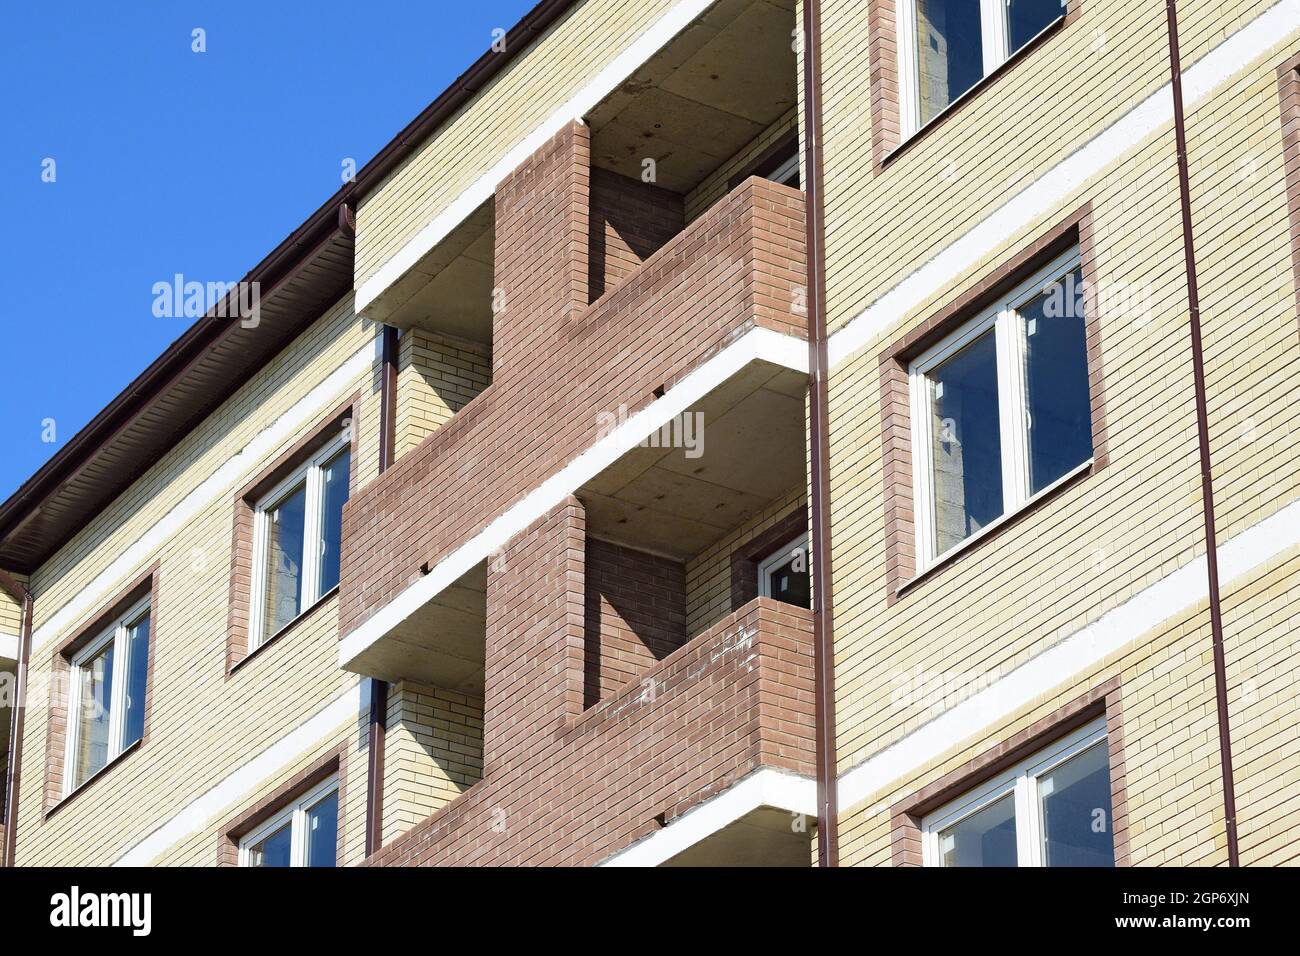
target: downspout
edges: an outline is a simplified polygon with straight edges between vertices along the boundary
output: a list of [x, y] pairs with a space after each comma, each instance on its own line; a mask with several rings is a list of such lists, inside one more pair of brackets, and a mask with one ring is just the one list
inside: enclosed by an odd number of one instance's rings
[[[381, 848], [382, 841], [384, 784], [384, 755], [389, 685], [386, 681], [375, 678], [371, 682], [368, 746], [366, 855], [370, 856]], [[396, 396], [399, 339], [397, 328], [384, 325], [382, 332], [380, 427], [379, 470], [381, 474], [393, 464], [395, 453]]]
[[1205, 533], [1215, 684], [1225, 821], [1229, 866], [1239, 866], [1237, 828], [1229, 720], [1226, 670], [1221, 612], [1207, 401], [1190, 191], [1190, 183], [1176, 6], [1176, 0], [1166, 0], [1171, 77], [1188, 300]]
[[825, 213], [822, 144], [821, 51], [820, 0], [803, 0], [804, 96], [805, 133], [804, 160], [808, 270], [807, 293], [810, 389], [810, 436], [811, 454], [810, 501], [812, 601], [814, 636], [815, 714], [818, 828], [818, 866], [838, 866], [838, 818], [833, 641], [833, 613], [829, 463], [829, 402], [825, 291]]
[[26, 699], [33, 607], [33, 599], [29, 590], [6, 573], [0, 570], [0, 585], [21, 606], [19, 644], [15, 691], [12, 703], [11, 728], [5, 790], [4, 844], [0, 849], [0, 865], [10, 867], [14, 865], [21, 773], [22, 745], [25, 722]]

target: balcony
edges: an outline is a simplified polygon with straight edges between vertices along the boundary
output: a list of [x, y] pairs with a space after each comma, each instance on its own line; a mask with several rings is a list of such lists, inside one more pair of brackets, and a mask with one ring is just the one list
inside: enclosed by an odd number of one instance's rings
[[[489, 766], [485, 777], [451, 803], [378, 852], [369, 862], [378, 865], [595, 864], [672, 824], [684, 814], [766, 768], [807, 777], [814, 773], [812, 625], [810, 612], [759, 597], [644, 672], [640, 680], [570, 720], [541, 716], [523, 753]], [[808, 863], [811, 849], [809, 828], [790, 826], [791, 814], [780, 808], [762, 806], [732, 827], [673, 862], [687, 862], [702, 853], [715, 862]], [[548, 658], [532, 661], [537, 676], [550, 671]]]
[[[341, 664], [348, 669], [390, 680], [413, 679], [471, 691], [481, 688], [487, 569], [510, 539], [571, 493], [584, 499], [595, 536], [685, 561], [804, 479], [805, 318], [798, 313], [804, 272], [802, 192], [753, 177], [745, 181], [587, 308], [569, 301], [567, 314], [538, 293], [536, 311], [553, 323], [539, 343], [534, 336], [518, 344], [524, 355], [497, 354], [498, 373], [492, 384], [346, 505], [340, 600]], [[498, 317], [506, 341], [536, 332], [526, 311], [518, 332]], [[703, 422], [698, 437], [682, 432]], [[545, 265], [529, 274], [554, 275]]]
[[[392, 683], [390, 726], [413, 784], [384, 817], [402, 822], [390, 841], [422, 817], [455, 818], [520, 767], [545, 766], [559, 780], [617, 743], [621, 722], [664, 687], [690, 684], [674, 668], [692, 660], [691, 681], [742, 650], [756, 624], [798, 630], [806, 611], [754, 600], [754, 541], [805, 533], [806, 390], [804, 199], [799, 191], [792, 6], [769, 0], [741, 0], [712, 7], [584, 118], [565, 126], [497, 186], [494, 197], [448, 233], [370, 306], [370, 314], [404, 330], [398, 397], [398, 460], [383, 475], [355, 493], [345, 509], [339, 608], [341, 666]], [[756, 815], [696, 852], [731, 852], [765, 862], [807, 859], [808, 837], [755, 806]], [[670, 801], [624, 822], [642, 828], [764, 767], [788, 767], [792, 752], [768, 751], [760, 741], [757, 758], [717, 761], [713, 779], [683, 777]], [[657, 733], [688, 733], [705, 751], [737, 744], [726, 699], [709, 697], [691, 723]], [[618, 815], [592, 804], [604, 836]], [[596, 736], [577, 746], [582, 727]], [[653, 762], [636, 773], [661, 774]]]

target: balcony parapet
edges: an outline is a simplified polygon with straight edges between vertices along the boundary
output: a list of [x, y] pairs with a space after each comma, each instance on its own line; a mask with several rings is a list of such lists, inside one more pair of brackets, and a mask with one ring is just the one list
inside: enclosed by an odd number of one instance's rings
[[813, 698], [812, 619], [809, 611], [759, 597], [658, 663], [621, 691], [570, 721], [557, 721], [537, 735], [522, 757], [488, 769], [485, 777], [456, 800], [375, 854], [368, 862], [375, 865], [591, 865], [611, 856], [757, 771], [770, 768], [811, 778], [815, 767]]
[[[804, 318], [799, 312], [805, 278], [804, 196], [797, 190], [756, 178], [743, 183], [589, 307], [574, 308], [553, 323], [545, 347], [513, 330], [506, 340], [533, 343], [527, 363], [514, 356], [495, 356], [502, 374], [446, 424], [354, 496], [345, 509], [340, 594], [340, 633], [346, 637], [418, 582], [458, 548], [596, 444], [612, 417], [630, 416], [673, 393], [674, 386], [753, 332], [793, 344], [806, 335]], [[509, 240], [509, 228], [498, 228], [498, 245]], [[340, 652], [345, 666], [354, 654], [345, 648]], [[505, 207], [498, 197], [498, 217]]]

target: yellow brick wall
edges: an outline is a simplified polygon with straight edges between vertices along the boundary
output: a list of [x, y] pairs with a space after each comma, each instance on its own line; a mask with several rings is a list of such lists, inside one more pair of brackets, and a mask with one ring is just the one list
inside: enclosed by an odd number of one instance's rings
[[[936, 714], [891, 692], [908, 674], [965, 675], [975, 683], [1001, 677], [1203, 553], [1202, 516], [1172, 123], [1139, 140], [1111, 167], [1072, 190], [974, 267], [949, 276], [831, 373], [832, 477], [839, 755], [841, 773], [928, 723]], [[1110, 465], [889, 606], [885, 589], [879, 352], [1085, 202], [1091, 202], [1099, 281], [1136, 288], [1146, 309], [1100, 311]], [[825, 17], [829, 309], [833, 328], [848, 322], [1168, 80], [1164, 9], [1133, 2], [1084, 5], [1082, 16], [878, 173], [872, 173], [866, 48], [851, 28], [857, 5], [828, 0]], [[1190, 114], [1189, 131], [1220, 540], [1238, 534], [1300, 498], [1296, 407], [1288, 392], [1300, 358], [1285, 220], [1276, 66], [1300, 46], [1300, 25]], [[981, 729], [937, 763], [844, 812], [841, 836], [845, 863], [888, 863], [888, 806], [1113, 675], [1122, 675], [1134, 862], [1221, 863], [1225, 855], [1208, 610], [1203, 604], [1139, 640], [1134, 648], [1068, 682], [999, 727]], [[1285, 818], [1294, 814], [1295, 747], [1272, 727], [1295, 716], [1296, 674], [1287, 652], [1297, 569], [1293, 559], [1224, 586], [1233, 733], [1242, 727], [1237, 782], [1240, 805], [1249, 793], [1257, 819], [1242, 805], [1243, 858], [1276, 863], [1288, 857]], [[1185, 67], [1271, 5], [1262, 3], [1181, 3]]]
[[445, 689], [404, 682], [391, 689], [385, 752], [385, 784], [384, 843], [394, 839], [455, 798], [483, 777], [483, 699]]
[[[355, 481], [361, 485], [377, 471], [378, 398], [373, 326], [354, 317], [349, 296], [333, 307], [32, 575], [39, 645], [32, 658], [31, 683], [34, 705], [29, 709], [24, 744], [24, 771], [17, 855], [21, 863], [105, 864], [111, 861], [340, 696], [356, 692], [358, 678], [337, 669], [337, 603], [329, 599], [227, 680], [225, 655], [234, 494], [352, 393], [361, 393]], [[59, 642], [154, 561], [160, 564], [152, 646], [153, 684], [148, 742], [48, 817], [43, 818], [50, 659]], [[301, 424], [256, 460], [249, 460], [186, 520], [113, 581], [96, 583], [94, 579], [213, 474], [296, 406], [304, 412]], [[212, 863], [216, 857], [216, 828], [241, 808], [229, 805], [190, 821], [194, 836], [165, 855], [172, 862]], [[356, 811], [350, 791], [343, 824], [353, 848], [364, 828], [364, 813]], [[39, 630], [69, 603], [82, 610], [54, 633]], [[251, 804], [292, 774], [288, 770], [258, 784], [243, 804]], [[327, 742], [337, 747], [353, 729], [350, 717]], [[326, 389], [330, 374], [350, 362], [349, 373]], [[364, 793], [364, 772], [353, 781]]]
[[399, 358], [399, 378], [397, 398], [395, 456], [399, 457], [414, 448], [433, 431], [442, 425], [491, 382], [491, 351], [478, 343], [414, 329], [402, 334]]
[[[0, 589], [0, 634], [16, 636], [20, 633], [22, 607], [20, 602], [15, 600], [7, 591]], [[22, 585], [26, 585], [27, 581], [25, 576], [10, 573], [10, 577]]]

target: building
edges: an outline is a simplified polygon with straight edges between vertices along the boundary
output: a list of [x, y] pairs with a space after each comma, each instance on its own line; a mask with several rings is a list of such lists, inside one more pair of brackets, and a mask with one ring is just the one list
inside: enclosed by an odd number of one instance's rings
[[[26, 705], [8, 712], [6, 860], [20, 864], [423, 864], [1264, 865], [1294, 862], [1300, 767], [1294, 641], [1300, 595], [1300, 409], [1291, 397], [1300, 356], [1300, 0], [1183, 1], [1174, 35], [1162, 4], [1084, 0], [820, 0], [545, 0], [249, 275], [259, 305], [207, 314], [0, 508], [0, 651], [22, 675]], [[1171, 34], [1183, 68], [1174, 90]]]

